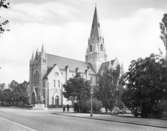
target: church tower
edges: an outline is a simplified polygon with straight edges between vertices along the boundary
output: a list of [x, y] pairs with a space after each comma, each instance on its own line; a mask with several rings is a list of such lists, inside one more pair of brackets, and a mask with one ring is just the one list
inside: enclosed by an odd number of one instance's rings
[[43, 80], [43, 77], [46, 75], [47, 71], [47, 61], [46, 54], [44, 50], [44, 48], [42, 45], [41, 52], [40, 52], [37, 50], [34, 57], [34, 53], [30, 61], [30, 85], [31, 89], [30, 94], [31, 98], [30, 99], [31, 102], [30, 103], [34, 104], [39, 103], [43, 103], [44, 101], [45, 93], [44, 95], [45, 91], [45, 88]]
[[91, 31], [90, 36], [88, 40], [88, 46], [85, 58], [86, 62], [87, 63], [91, 64], [95, 71], [97, 73], [101, 65], [101, 64], [105, 62], [107, 58], [106, 51], [104, 45], [104, 39], [101, 34], [100, 29], [100, 24], [98, 18], [97, 12], [97, 8], [95, 7], [93, 19]]

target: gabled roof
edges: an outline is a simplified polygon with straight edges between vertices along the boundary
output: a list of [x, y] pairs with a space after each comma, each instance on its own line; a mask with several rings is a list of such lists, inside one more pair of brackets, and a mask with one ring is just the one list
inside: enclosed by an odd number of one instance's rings
[[50, 73], [54, 68], [56, 65], [55, 63], [53, 66], [48, 68], [47, 72], [43, 78], [43, 79], [47, 79], [47, 78]]
[[112, 69], [115, 69], [118, 64], [119, 66], [119, 62], [117, 58], [115, 59], [113, 59], [113, 60], [102, 63], [102, 64], [100, 68], [98, 73], [101, 74], [103, 74], [104, 71]]
[[54, 67], [52, 66], [56, 64], [56, 66], [57, 64], [60, 69], [65, 69], [66, 66], [68, 66], [70, 71], [74, 71], [75, 73], [77, 67], [80, 73], [81, 72], [86, 72], [84, 71], [88, 68], [92, 70], [94, 73], [94, 71], [91, 65], [90, 64], [86, 64], [85, 62], [78, 60], [73, 59], [60, 56], [50, 54], [46, 54], [47, 58], [47, 62], [48, 68]]

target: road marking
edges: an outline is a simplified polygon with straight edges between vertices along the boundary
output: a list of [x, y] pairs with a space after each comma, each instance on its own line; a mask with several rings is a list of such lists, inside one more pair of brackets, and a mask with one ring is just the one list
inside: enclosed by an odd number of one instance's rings
[[0, 117], [0, 119], [1, 119], [5, 121], [7, 121], [11, 123], [16, 125], [17, 126], [21, 127], [30, 131], [39, 131], [35, 129], [34, 129], [19, 123], [8, 119], [3, 117]]

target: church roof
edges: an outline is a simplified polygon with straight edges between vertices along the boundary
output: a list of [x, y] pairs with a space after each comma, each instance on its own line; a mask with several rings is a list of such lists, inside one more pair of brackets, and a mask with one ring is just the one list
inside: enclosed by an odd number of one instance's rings
[[52, 66], [56, 64], [56, 66], [57, 64], [60, 69], [65, 69], [66, 66], [68, 66], [70, 71], [74, 71], [75, 73], [77, 67], [80, 73], [81, 72], [86, 72], [84, 71], [88, 68], [92, 70], [94, 72], [92, 67], [91, 65], [86, 63], [83, 61], [73, 59], [65, 57], [54, 55], [50, 54], [46, 54], [47, 58], [47, 64], [49, 68], [54, 67]]
[[45, 75], [43, 79], [47, 79], [47, 78], [50, 73], [54, 68], [56, 65], [55, 63], [53, 66], [48, 68], [47, 73]]
[[113, 59], [113, 60], [102, 63], [102, 64], [99, 70], [99, 74], [103, 74], [104, 71], [111, 69], [115, 69], [118, 64], [119, 66], [119, 62], [117, 58], [115, 59]]

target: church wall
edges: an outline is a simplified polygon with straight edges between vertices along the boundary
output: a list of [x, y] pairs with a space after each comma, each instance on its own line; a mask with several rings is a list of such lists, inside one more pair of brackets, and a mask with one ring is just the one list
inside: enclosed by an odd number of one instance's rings
[[[57, 105], [67, 104], [71, 104], [71, 101], [69, 101], [65, 98], [64, 98], [62, 94], [63, 88], [64, 83], [65, 85], [66, 80], [68, 80], [71, 78], [75, 77], [76, 73], [81, 73], [81, 77], [88, 80], [92, 80], [91, 85], [95, 85], [94, 82], [95, 84], [94, 72], [92, 75], [92, 70], [90, 69], [85, 69], [84, 72], [80, 72], [79, 68], [75, 68], [77, 69], [74, 71], [69, 68], [71, 67], [66, 68], [65, 66], [63, 70], [62, 66], [61, 69], [56, 65], [55, 66], [52, 70], [47, 77], [47, 82], [44, 80], [43, 80], [42, 76], [44, 75], [46, 71], [44, 70], [47, 70], [42, 68], [46, 68], [47, 63], [44, 65], [42, 67], [40, 63], [38, 63], [38, 60], [34, 60], [33, 65], [30, 66], [30, 78], [32, 90], [33, 92], [33, 88], [43, 89], [43, 96], [48, 105], [52, 105], [59, 104]], [[37, 71], [39, 74], [39, 80], [40, 81], [36, 82], [36, 78], [34, 76]], [[57, 97], [59, 98], [57, 104], [56, 101]], [[86, 71], [86, 70], [88, 70], [87, 74]], [[46, 90], [47, 87], [47, 92]], [[60, 84], [59, 82], [60, 80]]]
[[77, 72], [69, 72], [68, 80], [71, 78], [75, 77], [76, 73]]
[[[42, 91], [41, 86], [42, 81], [41, 72], [41, 68], [40, 59], [40, 55], [39, 57], [36, 53], [36, 56], [33, 61], [32, 63], [31, 61], [30, 68], [30, 81], [31, 93], [30, 97], [32, 95], [33, 91], [37, 91], [34, 93], [37, 94], [36, 97], [36, 103], [42, 102], [41, 95], [42, 97], [41, 89]], [[31, 98], [30, 99], [31, 101]]]
[[[56, 65], [49, 74], [48, 77], [48, 89], [49, 87], [48, 93], [49, 95], [48, 100], [48, 104], [51, 105], [55, 105], [55, 102], [52, 100], [56, 98], [56, 96], [59, 96], [60, 100], [59, 98], [59, 105], [65, 104], [64, 105], [68, 104], [72, 104], [70, 100], [69, 102], [62, 94], [63, 88], [64, 83], [65, 85], [66, 80], [70, 80], [69, 79], [74, 77], [76, 74], [76, 72], [71, 70], [70, 70], [69, 66], [67, 69], [66, 66], [63, 70], [61, 67], [61, 69], [57, 66]], [[59, 82], [60, 80], [60, 88], [59, 85], [58, 80]], [[57, 72], [60, 75], [56, 75]]]
[[[48, 80], [49, 92], [49, 99], [48, 104], [51, 105], [61, 105], [62, 103], [62, 96], [63, 98], [62, 93], [62, 82], [63, 84], [65, 80], [64, 79], [62, 76], [61, 72], [57, 66], [55, 66], [53, 70], [52, 70], [48, 76]], [[57, 101], [55, 100], [58, 99]]]

